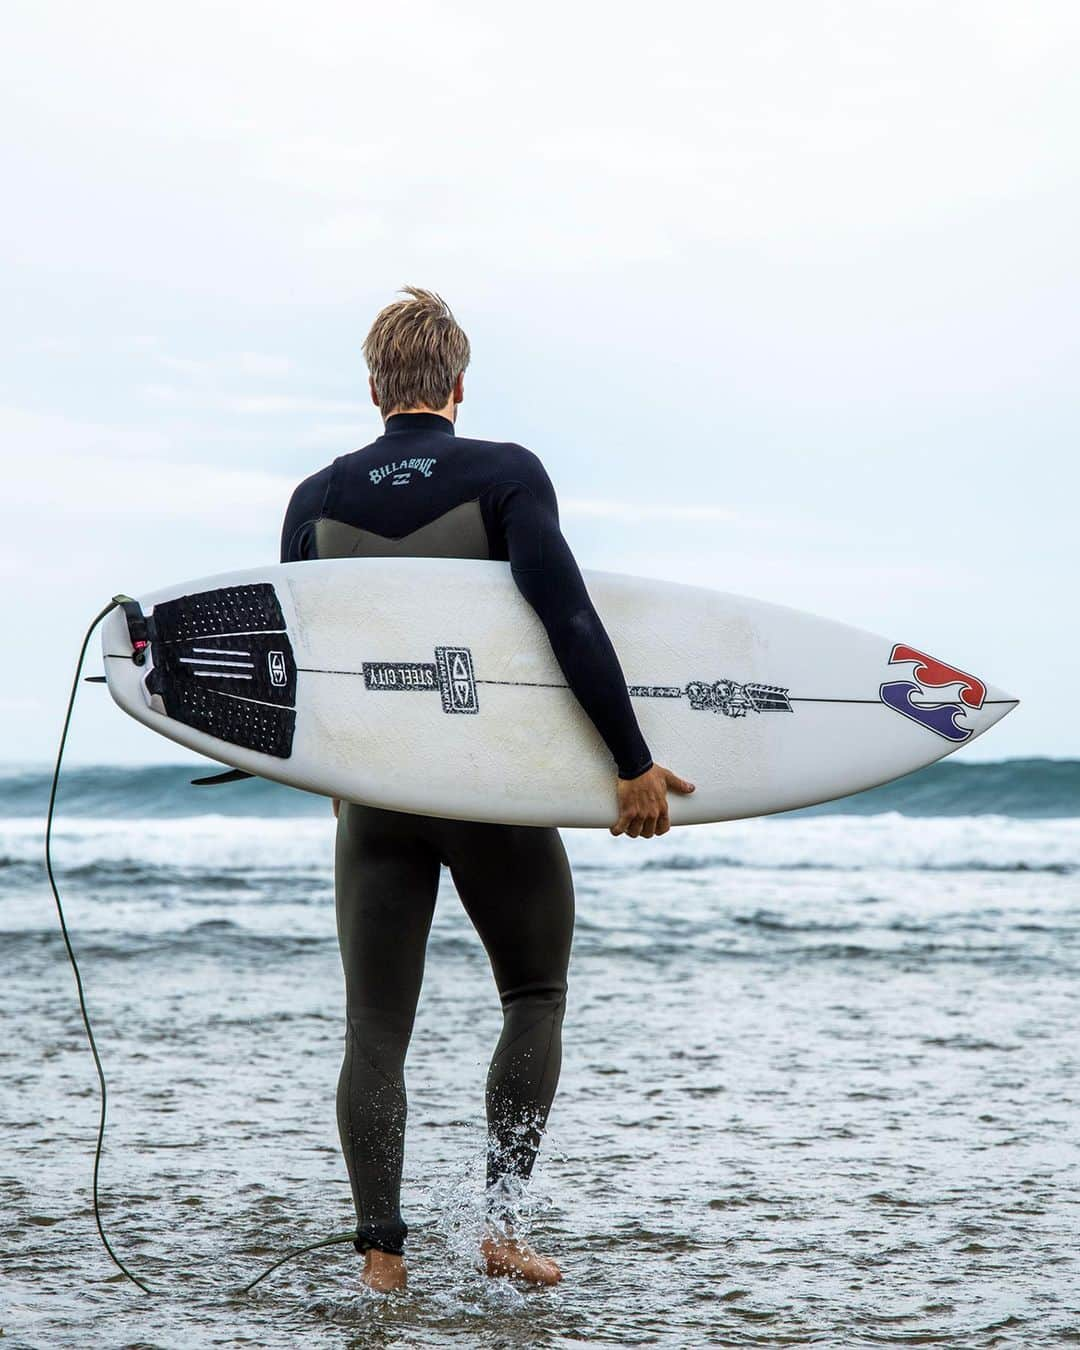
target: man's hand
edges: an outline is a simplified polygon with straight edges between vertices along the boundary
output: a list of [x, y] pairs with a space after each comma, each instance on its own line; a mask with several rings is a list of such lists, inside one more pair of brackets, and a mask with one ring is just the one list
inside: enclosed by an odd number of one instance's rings
[[617, 779], [619, 818], [609, 831], [616, 836], [625, 834], [633, 838], [641, 837], [648, 838], [666, 833], [670, 828], [667, 795], [669, 790], [685, 795], [695, 792], [695, 786], [661, 765], [655, 764], [645, 773], [631, 780]]

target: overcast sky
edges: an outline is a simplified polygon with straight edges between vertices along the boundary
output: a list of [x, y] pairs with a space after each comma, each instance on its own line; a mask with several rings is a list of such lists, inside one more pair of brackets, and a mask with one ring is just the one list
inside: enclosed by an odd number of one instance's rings
[[[691, 581], [809, 609], [911, 643], [1020, 695], [1025, 705], [962, 756], [1080, 755], [1077, 529], [1080, 8], [1068, 3], [664, 3], [303, 3], [8, 3], [0, 79], [5, 207], [0, 436], [8, 503], [0, 560], [10, 622], [0, 680], [4, 760], [46, 761], [54, 752], [71, 667], [84, 626], [112, 594], [276, 560], [281, 517], [295, 482], [378, 431], [359, 348], [373, 313], [406, 281], [440, 289], [470, 334], [474, 350], [458, 430], [526, 443], [545, 459], [561, 497], [566, 531], [583, 565]], [[86, 687], [71, 750], [80, 760], [174, 760], [182, 753], [124, 717], [98, 688]]]

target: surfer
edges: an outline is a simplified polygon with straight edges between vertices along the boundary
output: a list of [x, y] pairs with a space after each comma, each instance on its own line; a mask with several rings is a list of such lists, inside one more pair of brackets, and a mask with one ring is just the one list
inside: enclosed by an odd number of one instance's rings
[[[562, 1278], [557, 1262], [539, 1254], [515, 1232], [515, 1211], [521, 1188], [531, 1173], [558, 1079], [575, 902], [569, 866], [558, 830], [441, 819], [335, 802], [338, 820], [335, 865], [337, 927], [346, 982], [346, 1044], [337, 1097], [339, 1131], [357, 1214], [356, 1249], [365, 1255], [363, 1282], [379, 1292], [403, 1288], [406, 1279], [400, 1191], [406, 1112], [404, 1061], [413, 1025], [441, 866], [445, 865], [489, 956], [503, 1011], [503, 1028], [486, 1078], [488, 1229], [481, 1248], [488, 1272], [550, 1285]], [[653, 761], [637, 723], [618, 658], [588, 595], [576, 562], [560, 530], [555, 492], [538, 457], [517, 444], [458, 438], [454, 425], [470, 354], [469, 341], [443, 300], [432, 292], [411, 288], [378, 314], [364, 345], [371, 395], [384, 420], [384, 435], [304, 479], [292, 496], [282, 531], [281, 561], [350, 556], [427, 556], [495, 559], [509, 562], [514, 580], [541, 620], [569, 685], [612, 753], [614, 835], [651, 838], [669, 829], [667, 793], [692, 793], [693, 786]]]

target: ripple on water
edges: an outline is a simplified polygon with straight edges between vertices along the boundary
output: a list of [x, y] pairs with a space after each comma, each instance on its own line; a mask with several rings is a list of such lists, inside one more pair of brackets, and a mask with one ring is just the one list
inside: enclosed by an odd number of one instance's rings
[[[71, 837], [85, 854], [70, 918], [110, 1085], [109, 1133], [101, 1179], [104, 1215], [117, 1250], [162, 1296], [150, 1303], [109, 1266], [97, 1242], [88, 1197], [97, 1090], [52, 914], [27, 862], [5, 845], [15, 898], [0, 914], [0, 1005], [6, 1033], [0, 1051], [0, 1248], [4, 1253], [4, 1344], [35, 1346], [463, 1346], [932, 1345], [958, 1350], [1076, 1343], [1080, 1280], [1075, 1258], [1078, 1104], [1073, 1092], [1080, 904], [1069, 856], [1038, 858], [1028, 829], [1024, 856], [958, 865], [971, 835], [903, 835], [904, 856], [887, 867], [866, 840], [899, 828], [864, 824], [853, 834], [856, 868], [846, 868], [835, 818], [828, 832], [731, 832], [731, 846], [629, 867], [598, 856], [582, 879], [561, 1088], [523, 1220], [537, 1245], [562, 1259], [567, 1279], [556, 1291], [529, 1292], [485, 1279], [477, 1265], [483, 1156], [481, 1118], [486, 1058], [499, 1030], [499, 1008], [483, 952], [447, 887], [441, 893], [408, 1071], [410, 1106], [405, 1195], [412, 1232], [410, 1290], [387, 1300], [362, 1293], [351, 1247], [315, 1251], [280, 1269], [243, 1300], [234, 1291], [285, 1250], [350, 1226], [351, 1202], [338, 1147], [333, 1101], [341, 1046], [342, 992], [327, 868], [306, 867], [300, 844], [285, 873], [266, 866], [263, 836], [204, 828], [206, 848], [247, 848], [261, 867], [232, 870], [217, 857], [129, 887], [138, 860], [89, 856], [129, 847], [124, 835]], [[162, 867], [183, 830], [168, 820], [149, 843]], [[984, 833], [979, 847], [1004, 849], [997, 833]]]

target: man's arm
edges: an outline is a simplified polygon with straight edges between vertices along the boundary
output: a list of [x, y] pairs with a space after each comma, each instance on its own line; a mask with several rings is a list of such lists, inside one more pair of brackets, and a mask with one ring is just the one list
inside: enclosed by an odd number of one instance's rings
[[617, 654], [591, 601], [579, 569], [560, 527], [555, 491], [540, 461], [528, 451], [517, 449], [512, 478], [493, 488], [494, 504], [504, 530], [511, 570], [518, 588], [542, 621], [557, 661], [570, 688], [612, 752], [619, 779], [619, 820], [612, 832], [649, 835], [667, 830], [667, 788], [692, 792], [692, 786], [654, 763], [637, 721]]
[[320, 517], [324, 503], [330, 470], [326, 468], [307, 478], [296, 488], [289, 503], [283, 525], [280, 546], [280, 559], [282, 563], [306, 560], [314, 556], [313, 541], [314, 522]]

